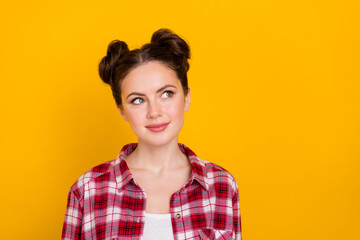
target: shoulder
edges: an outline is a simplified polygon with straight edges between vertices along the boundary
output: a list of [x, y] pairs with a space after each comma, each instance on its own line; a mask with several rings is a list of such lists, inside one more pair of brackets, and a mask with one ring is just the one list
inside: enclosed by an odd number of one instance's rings
[[217, 188], [219, 187], [224, 188], [231, 188], [232, 192], [235, 193], [238, 191], [238, 185], [234, 176], [226, 169], [212, 162], [201, 159], [198, 158], [198, 161], [201, 166], [203, 166], [204, 172], [204, 176], [206, 176], [206, 181], [211, 188], [211, 186]]
[[80, 176], [71, 187], [70, 191], [78, 191], [82, 192], [85, 186], [86, 185], [90, 182], [98, 182], [105, 178], [108, 179], [108, 176], [114, 172], [114, 166], [120, 161], [117, 159], [113, 159], [115, 160], [108, 161], [98, 165], [90, 169]]
[[196, 179], [207, 189], [218, 191], [222, 191], [222, 189], [225, 189], [234, 196], [238, 191], [238, 185], [233, 175], [229, 171], [222, 167], [212, 162], [205, 160], [199, 158], [190, 148], [183, 144], [179, 144], [180, 149], [183, 153], [187, 155], [189, 159], [191, 164], [194, 177]]
[[126, 164], [123, 157], [129, 154], [137, 148], [137, 144], [133, 143], [129, 143], [131, 144], [124, 145], [117, 157], [115, 159], [105, 162], [94, 167], [87, 171], [78, 178], [72, 186], [70, 190], [80, 197], [84, 194], [85, 191], [105, 189], [109, 187], [114, 188], [119, 179], [120, 183], [123, 181], [127, 181], [130, 179]]

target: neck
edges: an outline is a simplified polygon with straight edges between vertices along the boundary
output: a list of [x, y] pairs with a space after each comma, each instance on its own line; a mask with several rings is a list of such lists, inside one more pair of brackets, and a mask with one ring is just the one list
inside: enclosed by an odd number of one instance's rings
[[139, 141], [137, 147], [132, 154], [127, 157], [127, 163], [130, 169], [138, 169], [147, 170], [151, 171], [155, 173], [161, 173], [165, 171], [177, 168], [184, 165], [189, 164], [186, 156], [179, 150], [177, 139], [173, 139], [175, 140], [165, 145], [158, 146], [150, 145], [143, 142]]

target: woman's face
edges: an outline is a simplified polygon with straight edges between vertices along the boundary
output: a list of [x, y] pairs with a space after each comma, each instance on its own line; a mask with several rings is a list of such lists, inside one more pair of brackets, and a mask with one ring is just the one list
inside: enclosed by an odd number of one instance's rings
[[184, 113], [190, 108], [190, 91], [185, 97], [182, 86], [175, 72], [160, 62], [153, 61], [139, 66], [132, 70], [130, 72], [122, 82], [122, 106], [119, 110], [124, 119], [129, 122], [131, 128], [138, 138], [139, 143], [142, 142], [151, 145], [160, 146], [177, 140], [177, 136], [183, 125], [184, 121]]

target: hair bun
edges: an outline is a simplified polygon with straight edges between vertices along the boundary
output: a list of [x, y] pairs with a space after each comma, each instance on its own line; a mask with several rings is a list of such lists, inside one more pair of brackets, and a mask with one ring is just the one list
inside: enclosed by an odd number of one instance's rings
[[157, 45], [160, 47], [166, 48], [170, 50], [173, 54], [179, 57], [183, 57], [185, 59], [189, 59], [190, 57], [190, 50], [189, 46], [186, 41], [181, 38], [170, 30], [165, 28], [164, 28], [157, 30], [152, 36], [151, 40], [151, 44]]
[[115, 68], [116, 64], [117, 61], [122, 58], [125, 54], [129, 52], [129, 50], [128, 46], [125, 42], [117, 40], [113, 40], [108, 46], [107, 50], [107, 54], [101, 61], [99, 65], [99, 75], [100, 77], [105, 83], [110, 84], [112, 79], [113, 69]]

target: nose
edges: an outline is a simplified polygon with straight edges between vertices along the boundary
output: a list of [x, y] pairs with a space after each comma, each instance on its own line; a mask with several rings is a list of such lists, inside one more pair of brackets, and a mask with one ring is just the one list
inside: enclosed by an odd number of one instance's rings
[[160, 104], [155, 101], [151, 102], [149, 102], [148, 107], [147, 119], [148, 118], [156, 118], [160, 116], [161, 116], [161, 108]]

